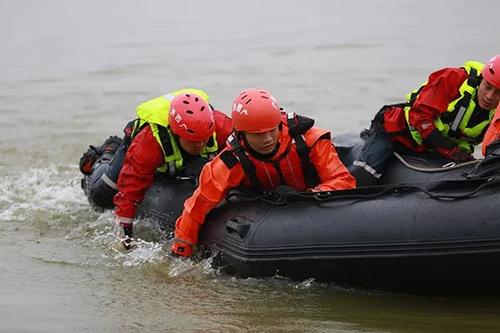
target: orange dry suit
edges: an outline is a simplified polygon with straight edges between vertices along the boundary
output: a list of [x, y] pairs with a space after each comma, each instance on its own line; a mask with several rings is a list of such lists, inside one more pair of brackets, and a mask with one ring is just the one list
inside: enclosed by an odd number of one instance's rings
[[332, 143], [330, 132], [313, 126], [314, 120], [292, 114], [283, 114], [277, 146], [274, 153], [270, 156], [260, 156], [245, 144], [244, 135], [233, 134], [228, 141], [228, 147], [212, 161], [205, 165], [200, 176], [199, 186], [191, 197], [185, 201], [183, 214], [177, 219], [175, 234], [176, 241], [172, 248], [174, 253], [188, 255], [192, 254], [192, 249], [183, 253], [176, 252], [176, 244], [182, 243], [189, 246], [197, 244], [199, 230], [209, 212], [224, 199], [229, 190], [241, 186], [266, 190], [274, 190], [281, 185], [286, 185], [300, 191], [326, 191], [348, 189], [356, 187], [355, 180], [340, 160]]

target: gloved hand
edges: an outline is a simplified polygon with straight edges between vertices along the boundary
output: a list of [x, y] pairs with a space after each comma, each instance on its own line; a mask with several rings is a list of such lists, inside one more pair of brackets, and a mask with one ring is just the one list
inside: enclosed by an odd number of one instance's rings
[[116, 226], [121, 229], [122, 227], [123, 231], [123, 234], [122, 243], [125, 249], [127, 250], [131, 249], [133, 245], [132, 243], [133, 237], [132, 239], [133, 233], [133, 220], [130, 218], [122, 217], [115, 215], [114, 221]]
[[444, 156], [451, 160], [457, 162], [466, 162], [475, 160], [473, 156], [470, 154], [464, 151], [458, 147], [455, 147], [455, 148], [451, 150]]
[[177, 256], [188, 257], [192, 256], [194, 252], [193, 245], [183, 242], [179, 240], [175, 240], [171, 248], [172, 254], [176, 255]]

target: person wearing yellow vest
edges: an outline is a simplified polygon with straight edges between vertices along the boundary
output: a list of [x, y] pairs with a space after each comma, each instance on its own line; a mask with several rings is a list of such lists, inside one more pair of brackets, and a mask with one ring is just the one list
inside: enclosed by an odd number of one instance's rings
[[476, 145], [480, 144], [492, 119], [500, 99], [500, 82], [498, 78], [500, 71], [499, 55], [489, 61], [486, 66], [476, 61], [469, 61], [459, 68], [445, 68], [431, 73], [427, 81], [419, 88], [406, 96], [406, 102], [383, 106], [372, 121], [370, 130], [366, 133], [366, 141], [360, 155], [348, 169], [358, 179], [358, 186], [374, 185], [382, 175], [387, 161], [394, 150], [420, 152], [433, 151], [448, 160], [458, 163], [473, 160], [472, 154]]
[[121, 144], [114, 155], [96, 161], [89, 171], [85, 163], [80, 163], [83, 174], [88, 173], [82, 184], [89, 199], [94, 205], [103, 208], [115, 208], [115, 222], [121, 226], [128, 229], [130, 234], [137, 205], [143, 200], [145, 192], [152, 185], [156, 173], [167, 179], [174, 179], [179, 176], [196, 176], [205, 162], [211, 159], [225, 147], [225, 143], [232, 130], [232, 120], [221, 112], [213, 109], [209, 103], [207, 94], [201, 90], [189, 88], [178, 90], [142, 103], [137, 108], [137, 118], [129, 123], [125, 128], [125, 135]]

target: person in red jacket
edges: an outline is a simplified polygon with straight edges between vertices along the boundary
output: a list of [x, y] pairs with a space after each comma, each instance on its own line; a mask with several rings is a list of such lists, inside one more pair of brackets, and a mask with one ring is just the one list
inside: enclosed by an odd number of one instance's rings
[[189, 90], [176, 91], [170, 103], [168, 95], [144, 103], [138, 107], [138, 114], [140, 122], [135, 128], [139, 128], [139, 133], [134, 136], [126, 155], [117, 183], [118, 193], [114, 196], [115, 214], [115, 222], [126, 229], [131, 229], [137, 206], [143, 199], [146, 191], [153, 183], [156, 173], [168, 178], [173, 178], [182, 175], [194, 165], [198, 172], [203, 164], [212, 158], [225, 147], [225, 143], [232, 130], [231, 119], [221, 112], [212, 109], [201, 91], [195, 91], [198, 95]]
[[373, 119], [365, 144], [359, 156], [348, 169], [358, 179], [358, 185], [373, 185], [382, 175], [387, 161], [394, 150], [409, 150], [415, 152], [433, 151], [447, 159], [458, 163], [473, 160], [472, 154], [475, 146], [482, 141], [500, 99], [500, 83], [498, 79], [500, 72], [500, 55], [490, 60], [486, 66], [478, 62], [470, 61], [459, 68], [445, 68], [431, 73], [427, 81], [418, 89], [407, 95], [405, 103], [384, 106]]
[[280, 185], [285, 185], [298, 191], [310, 191], [315, 192], [348, 189], [354, 188], [356, 184], [354, 179], [340, 160], [331, 141], [331, 135], [328, 131], [313, 127], [314, 121], [305, 117], [282, 113], [277, 101], [267, 90], [252, 88], [244, 91], [237, 97], [232, 106], [232, 114], [234, 133], [228, 140], [228, 147], [213, 160], [204, 166], [200, 176], [199, 186], [191, 197], [185, 202], [183, 212], [176, 222], [175, 239], [171, 249], [174, 254], [182, 256], [191, 256], [197, 243], [200, 226], [204, 223], [206, 214], [223, 200], [228, 191], [241, 185], [256, 190], [277, 190]]
[[197, 177], [203, 165], [225, 147], [227, 139], [232, 130], [232, 120], [221, 112], [213, 109], [208, 103], [208, 97], [203, 90], [185, 88], [140, 104], [137, 109], [138, 118], [125, 127], [126, 134], [122, 144], [112, 158], [108, 157], [106, 163], [96, 162], [89, 174], [85, 188], [90, 200], [95, 203], [100, 203], [101, 208], [114, 208], [115, 222], [124, 228], [126, 235], [131, 236], [133, 221], [138, 204], [143, 200], [145, 193], [158, 175], [166, 179], [174, 179], [179, 176], [192, 176]]

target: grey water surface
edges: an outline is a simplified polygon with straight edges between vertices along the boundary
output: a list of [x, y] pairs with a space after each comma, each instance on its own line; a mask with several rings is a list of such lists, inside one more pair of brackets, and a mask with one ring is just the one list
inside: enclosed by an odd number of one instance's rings
[[500, 51], [498, 17], [500, 2], [493, 0], [468, 1], [408, 0], [308, 0], [201, 1], [119, 0], [0, 0], [0, 332], [499, 332], [500, 299], [493, 297], [471, 298], [434, 298], [349, 289], [310, 280], [294, 282], [278, 277], [266, 279], [237, 279], [212, 270], [209, 260], [196, 264], [169, 257], [167, 244], [145, 241], [134, 252], [124, 253], [112, 231], [111, 214], [91, 211], [80, 188], [79, 157], [89, 144], [99, 144], [106, 136], [119, 133], [140, 102], [182, 87], [193, 86], [207, 90], [215, 106], [227, 113], [234, 97], [243, 89], [255, 86], [269, 89], [286, 109], [316, 118], [318, 125], [332, 130], [334, 135], [359, 132], [382, 105], [401, 101], [404, 95], [424, 81], [429, 71], [446, 66], [459, 66], [467, 60], [486, 61]]

